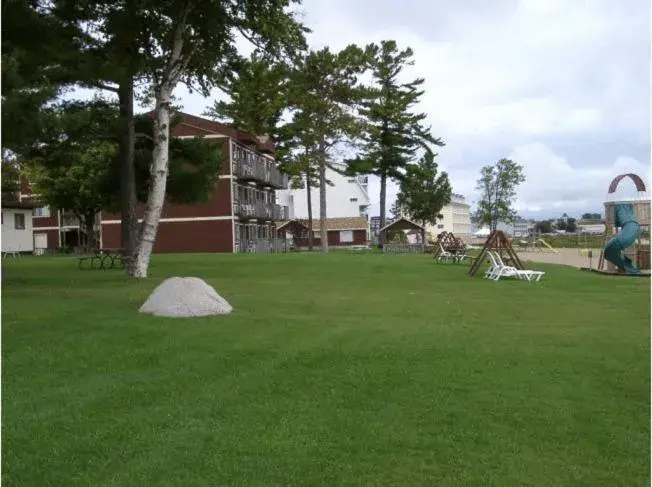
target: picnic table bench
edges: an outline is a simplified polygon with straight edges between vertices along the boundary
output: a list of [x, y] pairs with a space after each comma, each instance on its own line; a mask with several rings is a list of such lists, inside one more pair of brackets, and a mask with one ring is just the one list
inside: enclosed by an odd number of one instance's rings
[[91, 255], [86, 255], [78, 258], [78, 265], [79, 269], [101, 269], [124, 268], [124, 249], [114, 249], [106, 248], [104, 249], [98, 249]]

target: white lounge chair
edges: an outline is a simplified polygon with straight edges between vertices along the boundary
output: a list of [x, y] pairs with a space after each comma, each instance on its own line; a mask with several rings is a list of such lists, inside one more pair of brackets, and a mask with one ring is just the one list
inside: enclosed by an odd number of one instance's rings
[[525, 278], [525, 274], [514, 267], [510, 266], [506, 266], [500, 259], [498, 255], [492, 252], [487, 252], [491, 263], [490, 265], [490, 269], [486, 275], [487, 278], [493, 280], [498, 280], [502, 277], [515, 277], [519, 279]]
[[499, 253], [497, 252], [487, 252], [491, 255], [492, 253], [499, 269], [504, 269], [498, 276], [495, 280], [498, 280], [501, 275], [506, 276], [510, 275], [522, 279], [529, 281], [539, 281], [542, 276], [546, 273], [542, 271], [526, 270], [519, 270], [514, 267], [505, 265]]
[[445, 259], [455, 260], [455, 255], [445, 250], [441, 244], [440, 242], [439, 246], [440, 248], [440, 252], [437, 259], [440, 263], [441, 262]]

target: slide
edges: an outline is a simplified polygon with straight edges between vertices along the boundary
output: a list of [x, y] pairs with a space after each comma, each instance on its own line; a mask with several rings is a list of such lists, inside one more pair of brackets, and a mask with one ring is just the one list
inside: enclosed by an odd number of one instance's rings
[[634, 216], [632, 204], [618, 204], [614, 206], [615, 226], [621, 228], [621, 231], [616, 234], [605, 244], [604, 251], [604, 258], [618, 267], [618, 269], [627, 274], [640, 274], [640, 271], [629, 257], [625, 256], [623, 251], [635, 242], [640, 231], [640, 225]]
[[545, 246], [553, 252], [558, 254], [558, 250], [554, 248], [544, 240], [542, 239], [538, 239], [538, 242], [542, 243]]

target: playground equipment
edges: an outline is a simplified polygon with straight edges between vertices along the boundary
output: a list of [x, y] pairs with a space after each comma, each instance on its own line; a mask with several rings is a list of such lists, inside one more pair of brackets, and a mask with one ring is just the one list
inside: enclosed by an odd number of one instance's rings
[[546, 242], [544, 239], [539, 238], [538, 240], [537, 238], [537, 242], [543, 245], [547, 248], [554, 253], [559, 253], [559, 251]]
[[509, 265], [517, 270], [524, 270], [523, 265], [515, 251], [514, 251], [510, 242], [506, 235], [501, 230], [494, 230], [490, 235], [485, 244], [480, 254], [473, 262], [469, 269], [468, 274], [471, 278], [475, 275], [482, 264], [488, 257], [488, 252], [493, 251], [499, 252], [499, 254], [506, 253], [508, 257], [508, 261]]
[[635, 184], [639, 198], [628, 200], [605, 201], [605, 208], [606, 242], [601, 252], [597, 270], [604, 273], [614, 274], [639, 275], [644, 271], [650, 271], [650, 200], [646, 194], [646, 186], [640, 177], [631, 173], [618, 175], [609, 185], [608, 198], [613, 197], [620, 182], [625, 178], [630, 178]]

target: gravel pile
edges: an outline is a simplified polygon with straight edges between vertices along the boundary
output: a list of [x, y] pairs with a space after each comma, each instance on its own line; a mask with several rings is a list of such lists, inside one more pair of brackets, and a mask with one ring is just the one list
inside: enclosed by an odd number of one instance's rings
[[175, 317], [192, 317], [229, 314], [232, 310], [232, 306], [223, 298], [208, 284], [200, 278], [192, 277], [173, 277], [167, 279], [156, 288], [138, 311], [158, 316]]

